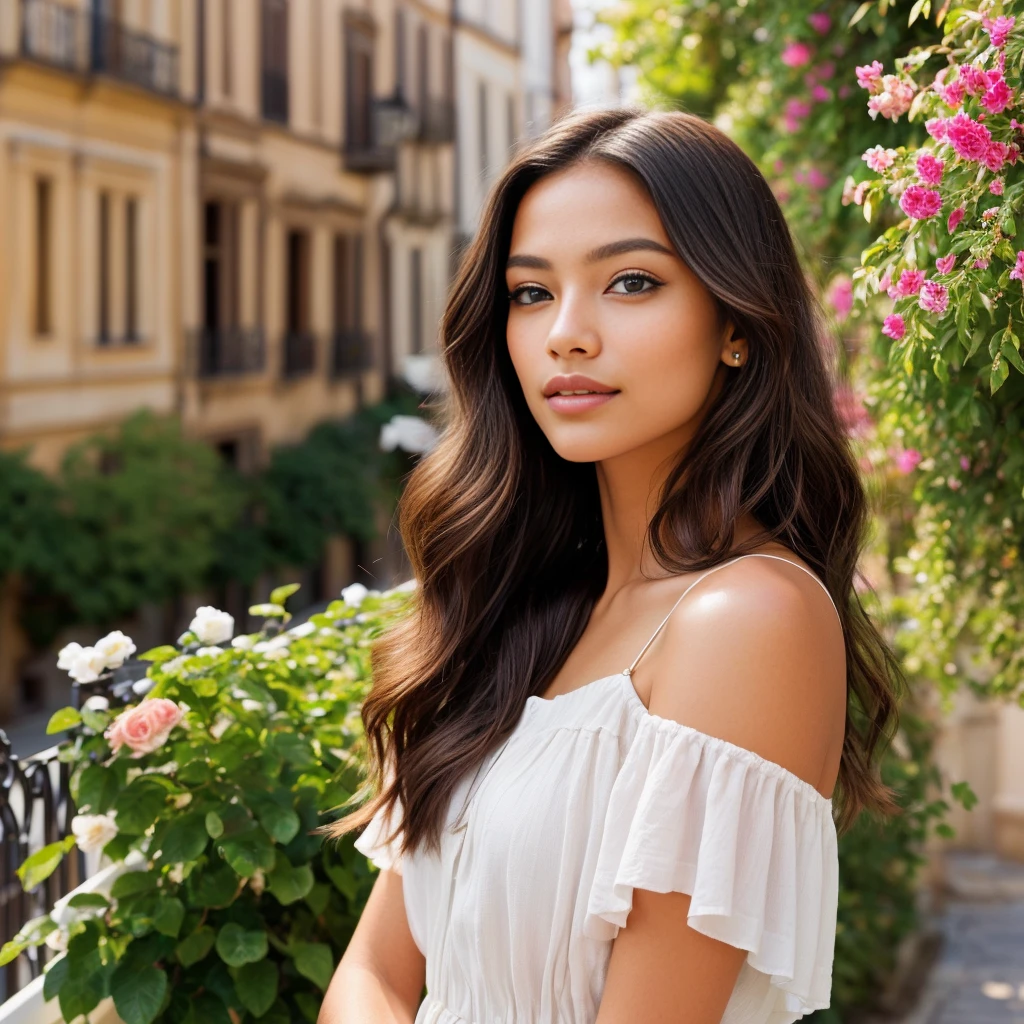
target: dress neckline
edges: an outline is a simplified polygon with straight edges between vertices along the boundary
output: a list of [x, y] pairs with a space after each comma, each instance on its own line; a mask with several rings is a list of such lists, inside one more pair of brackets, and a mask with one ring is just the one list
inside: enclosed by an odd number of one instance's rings
[[526, 704], [554, 706], [576, 695], [593, 690], [602, 684], [615, 682], [632, 714], [640, 721], [646, 721], [656, 728], [666, 728], [690, 735], [703, 744], [717, 747], [791, 783], [796, 788], [804, 792], [812, 801], [827, 808], [831, 811], [833, 807], [833, 797], [826, 797], [815, 786], [778, 763], [764, 757], [749, 749], [702, 731], [671, 718], [666, 718], [651, 712], [643, 702], [636, 690], [627, 669], [610, 675], [599, 677], [573, 689], [547, 698], [537, 695], [529, 695]]

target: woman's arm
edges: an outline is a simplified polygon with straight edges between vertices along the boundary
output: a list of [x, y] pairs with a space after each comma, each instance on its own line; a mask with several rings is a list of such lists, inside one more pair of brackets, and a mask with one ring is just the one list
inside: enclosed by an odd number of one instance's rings
[[373, 887], [357, 926], [327, 990], [318, 1018], [318, 1024], [413, 1024], [425, 982], [425, 960], [412, 937], [405, 909], [402, 876], [397, 872], [383, 868]]
[[[771, 567], [746, 563], [721, 574], [696, 601], [685, 602], [666, 628], [658, 654], [649, 661], [638, 691], [650, 680], [649, 712], [749, 749], [828, 793], [834, 780], [835, 753], [841, 743], [846, 703], [845, 652], [841, 628], [827, 597], [813, 580], [787, 580]], [[655, 892], [636, 887], [627, 921], [614, 942], [597, 1024], [719, 1024], [748, 951], [695, 930], [688, 923], [691, 896], [681, 892]], [[753, 858], [764, 858], [768, 852], [751, 841], [741, 851]]]

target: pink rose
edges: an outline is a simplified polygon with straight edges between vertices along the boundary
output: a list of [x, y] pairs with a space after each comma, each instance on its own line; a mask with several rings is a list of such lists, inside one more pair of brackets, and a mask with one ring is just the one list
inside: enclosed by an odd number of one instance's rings
[[916, 171], [920, 180], [926, 184], [935, 185], [940, 184], [944, 170], [944, 162], [936, 158], [933, 154], [926, 152], [920, 155], [916, 162]]
[[876, 145], [863, 152], [862, 157], [871, 170], [877, 173], [882, 173], [887, 169], [892, 166], [897, 156], [897, 150]]
[[858, 84], [868, 90], [870, 94], [874, 95], [881, 91], [882, 85], [883, 65], [875, 59], [871, 65], [857, 66], [855, 70]]
[[132, 757], [137, 758], [157, 750], [165, 744], [172, 729], [181, 722], [184, 712], [178, 704], [166, 698], [154, 698], [143, 701], [138, 705], [123, 712], [111, 723], [105, 734], [113, 752], [117, 753], [121, 746], [126, 745], [133, 751]]
[[1003, 195], [1004, 191], [1004, 184], [1002, 179], [998, 178], [989, 183], [989, 192], [996, 195]]
[[900, 208], [911, 218], [920, 220], [928, 218], [938, 213], [942, 204], [941, 194], [937, 191], [918, 185], [911, 185], [904, 192], [899, 201]]
[[790, 67], [797, 67], [805, 65], [809, 63], [812, 57], [812, 52], [810, 47], [806, 43], [798, 42], [790, 42], [783, 50], [780, 57], [783, 63]]
[[951, 144], [958, 155], [967, 160], [979, 161], [985, 158], [992, 140], [989, 129], [961, 111], [946, 122], [946, 140]]
[[903, 270], [896, 284], [888, 286], [887, 293], [889, 297], [895, 299], [907, 297], [918, 293], [926, 278], [925, 272], [920, 270]]
[[965, 214], [965, 208], [962, 206], [953, 210], [950, 214], [947, 223], [947, 229], [949, 233], [952, 233], [961, 222]]
[[991, 44], [997, 48], [1001, 48], [1005, 45], [1007, 37], [1014, 27], [1015, 21], [1015, 16], [1000, 16], [993, 20], [986, 16], [982, 20], [983, 29], [989, 34]]
[[993, 113], [1001, 113], [1013, 100], [1013, 93], [1006, 81], [1001, 79], [986, 89], [981, 98], [981, 103], [987, 110]]
[[906, 330], [904, 318], [898, 314], [891, 314], [885, 318], [881, 332], [894, 340], [900, 340], [904, 335]]
[[940, 315], [946, 311], [948, 304], [948, 288], [932, 280], [928, 280], [922, 286], [919, 296], [919, 306], [927, 311], [936, 313]]

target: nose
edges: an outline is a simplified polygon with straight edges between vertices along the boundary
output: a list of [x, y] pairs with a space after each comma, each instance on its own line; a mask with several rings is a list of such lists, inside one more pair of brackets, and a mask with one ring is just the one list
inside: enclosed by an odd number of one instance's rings
[[574, 296], [568, 288], [563, 294], [559, 303], [556, 316], [548, 335], [547, 348], [551, 354], [564, 357], [574, 354], [579, 355], [596, 355], [601, 346], [600, 335], [591, 310], [583, 296]]

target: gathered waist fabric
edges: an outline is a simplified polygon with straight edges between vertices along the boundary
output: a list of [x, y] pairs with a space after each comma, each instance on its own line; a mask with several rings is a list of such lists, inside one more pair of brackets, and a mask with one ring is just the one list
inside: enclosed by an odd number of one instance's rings
[[444, 1003], [428, 994], [419, 1007], [414, 1024], [474, 1024], [448, 1008]]

